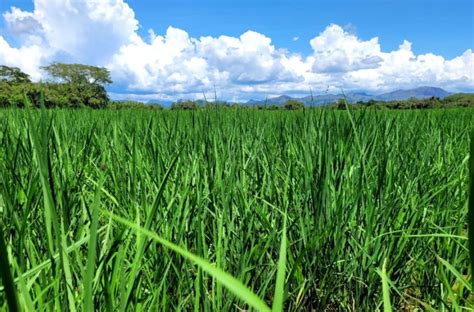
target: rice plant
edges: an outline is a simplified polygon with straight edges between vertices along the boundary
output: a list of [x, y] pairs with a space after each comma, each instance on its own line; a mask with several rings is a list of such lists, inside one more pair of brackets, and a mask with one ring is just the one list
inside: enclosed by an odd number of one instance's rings
[[262, 111], [235, 108], [189, 111], [0, 110], [0, 224], [4, 236], [0, 240], [0, 261], [1, 271], [0, 306], [2, 310], [135, 311], [161, 310], [228, 311], [292, 311], [461, 310], [474, 308], [471, 292], [467, 227], [470, 133], [474, 124], [474, 111], [470, 109], [407, 111], [340, 111], [321, 109], [290, 111]]

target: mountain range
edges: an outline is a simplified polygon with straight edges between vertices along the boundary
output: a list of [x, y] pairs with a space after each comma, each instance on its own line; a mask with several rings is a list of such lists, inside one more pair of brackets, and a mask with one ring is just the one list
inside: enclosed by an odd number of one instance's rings
[[[432, 97], [444, 98], [452, 94], [441, 88], [424, 86], [418, 88], [402, 90], [402, 89], [380, 94], [371, 94], [364, 92], [351, 92], [345, 93], [346, 99], [351, 103], [362, 101], [366, 102], [370, 100], [384, 101], [405, 100], [411, 98], [416, 98], [420, 99]], [[249, 100], [245, 105], [256, 105], [273, 104], [282, 105], [287, 101], [292, 99], [300, 101], [307, 105], [314, 105], [314, 106], [327, 104], [336, 102], [344, 95], [340, 94], [325, 94], [323, 95], [318, 95], [301, 97], [301, 98], [284, 95], [264, 100]]]

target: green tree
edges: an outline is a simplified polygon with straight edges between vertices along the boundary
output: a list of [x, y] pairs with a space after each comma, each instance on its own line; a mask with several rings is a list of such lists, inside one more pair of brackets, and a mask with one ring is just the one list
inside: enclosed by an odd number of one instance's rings
[[346, 108], [347, 102], [346, 104], [346, 99], [344, 98], [339, 98], [337, 105], [337, 109], [341, 110], [345, 110]]
[[23, 72], [17, 67], [9, 67], [4, 65], [0, 65], [0, 81], [10, 83], [31, 83], [31, 80], [29, 75]]
[[370, 99], [367, 103], [366, 105], [370, 107], [374, 106], [378, 103], [373, 99]]
[[114, 110], [129, 109], [138, 109], [157, 110], [162, 110], [163, 108], [160, 104], [156, 103], [145, 104], [145, 103], [134, 101], [128, 100], [124, 100], [122, 101], [113, 101], [109, 104], [107, 108], [110, 109]]
[[43, 68], [53, 79], [56, 83], [65, 84], [68, 88], [68, 96], [70, 100], [70, 105], [74, 107], [81, 106], [86, 106], [94, 108], [103, 108], [108, 104], [109, 100], [105, 87], [108, 84], [112, 83], [109, 71], [105, 68], [80, 64], [70, 64], [54, 63]]
[[302, 109], [304, 108], [304, 104], [302, 102], [295, 100], [290, 100], [286, 101], [283, 107], [288, 110], [295, 110]]
[[11, 85], [5, 82], [0, 81], [0, 107], [8, 107], [12, 105], [11, 101], [12, 87]]
[[195, 101], [191, 101], [187, 100], [189, 101], [179, 101], [172, 104], [171, 109], [174, 110], [194, 110], [198, 108], [198, 106]]
[[474, 106], [474, 94], [464, 93], [457, 93], [459, 94], [454, 94], [447, 97], [442, 100], [441, 100], [443, 105], [450, 107], [454, 107], [458, 106], [459, 107], [467, 107]]
[[109, 70], [105, 68], [88, 65], [78, 64], [72, 64], [54, 63], [42, 68], [49, 74], [49, 75], [58, 80], [65, 83], [75, 84], [79, 85], [83, 84], [100, 85], [104, 86], [104, 85], [112, 83]]

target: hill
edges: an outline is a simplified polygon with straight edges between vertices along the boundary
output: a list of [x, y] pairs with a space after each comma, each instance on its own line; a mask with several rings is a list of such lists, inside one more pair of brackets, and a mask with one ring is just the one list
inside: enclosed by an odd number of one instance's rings
[[385, 101], [404, 100], [412, 98], [420, 99], [433, 97], [444, 98], [452, 94], [443, 89], [435, 87], [424, 87], [420, 87], [412, 89], [404, 90], [396, 90], [391, 92], [378, 95], [375, 99], [378, 100]]
[[[412, 89], [402, 90], [396, 90], [391, 92], [379, 94], [377, 95], [364, 92], [351, 92], [345, 93], [345, 96], [350, 103], [353, 103], [361, 101], [365, 102], [370, 100], [385, 101], [405, 100], [412, 98], [421, 99], [433, 97], [444, 98], [452, 94], [452, 93], [440, 88], [434, 87], [427, 87], [425, 86]], [[263, 105], [267, 104], [269, 105], [273, 104], [280, 105], [291, 99], [297, 100], [302, 102], [308, 106], [318, 106], [337, 102], [339, 98], [344, 96], [341, 94], [322, 94], [324, 95], [319, 95], [300, 97], [293, 97], [285, 95], [264, 100], [251, 100], [246, 103], [248, 105]]]

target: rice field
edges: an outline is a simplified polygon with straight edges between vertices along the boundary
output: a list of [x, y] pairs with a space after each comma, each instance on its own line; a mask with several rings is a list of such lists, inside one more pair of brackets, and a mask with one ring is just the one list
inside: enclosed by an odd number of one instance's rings
[[0, 110], [0, 220], [4, 241], [0, 241], [0, 262], [2, 282], [0, 304], [1, 310], [48, 311], [249, 311], [355, 311], [472, 310], [467, 225], [468, 171], [470, 134], [474, 124], [474, 109], [402, 111], [341, 111], [318, 109], [295, 111], [261, 111], [237, 108], [189, 111]]

